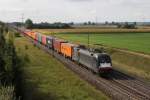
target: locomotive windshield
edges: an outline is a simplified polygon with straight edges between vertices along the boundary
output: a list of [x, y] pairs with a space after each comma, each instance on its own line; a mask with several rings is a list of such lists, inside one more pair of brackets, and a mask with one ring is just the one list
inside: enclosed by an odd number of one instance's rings
[[107, 55], [101, 55], [99, 59], [99, 62], [102, 63], [111, 63], [111, 58]]

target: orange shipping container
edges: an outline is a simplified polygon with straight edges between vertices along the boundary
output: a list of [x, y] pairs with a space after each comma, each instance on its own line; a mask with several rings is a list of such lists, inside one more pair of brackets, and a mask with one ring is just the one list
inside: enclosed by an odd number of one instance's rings
[[61, 46], [61, 53], [65, 56], [71, 58], [72, 58], [73, 52], [73, 50], [74, 46], [78, 46], [77, 45], [69, 43], [62, 43]]
[[30, 38], [31, 36], [31, 31], [27, 32], [27, 34]]
[[36, 37], [36, 33], [34, 32], [32, 32], [32, 37], [35, 41]]
[[31, 34], [31, 38], [33, 38], [33, 32], [29, 33]]

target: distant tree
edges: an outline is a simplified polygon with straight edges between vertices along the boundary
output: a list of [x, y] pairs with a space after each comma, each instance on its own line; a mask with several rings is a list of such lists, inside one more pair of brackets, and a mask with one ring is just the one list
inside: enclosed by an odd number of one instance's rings
[[24, 23], [18, 22], [14, 22], [12, 23], [18, 27], [22, 27], [20, 26], [24, 25]]
[[93, 23], [90, 21], [88, 21], [88, 25], [91, 25]]
[[123, 28], [131, 29], [135, 29], [136, 27], [136, 23], [131, 23], [125, 22], [125, 25], [124, 23]]
[[132, 23], [136, 26], [137, 24], [137, 22]]
[[25, 27], [28, 29], [32, 29], [33, 27], [33, 23], [31, 19], [27, 19], [25, 22]]
[[70, 22], [69, 25], [74, 25], [74, 22]]
[[105, 24], [108, 25], [110, 23], [107, 21], [105, 21]]
[[117, 27], [120, 28], [123, 26], [119, 23], [117, 23]]
[[96, 23], [94, 22], [90, 23], [93, 25], [96, 25]]
[[87, 22], [84, 22], [83, 25], [87, 25]]
[[126, 23], [125, 21], [124, 28], [128, 28], [129, 25], [127, 21]]
[[113, 20], [112, 23], [112, 25], [115, 25], [116, 24]]

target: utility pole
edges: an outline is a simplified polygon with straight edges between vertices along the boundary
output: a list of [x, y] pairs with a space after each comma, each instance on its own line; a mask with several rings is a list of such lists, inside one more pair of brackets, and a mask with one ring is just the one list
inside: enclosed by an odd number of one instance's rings
[[22, 28], [24, 25], [24, 13], [22, 13], [21, 16], [22, 24]]
[[[54, 33], [52, 31], [52, 44], [54, 44], [54, 34], [53, 36]], [[53, 59], [55, 57], [54, 54], [54, 47], [52, 45], [52, 51]]]
[[88, 49], [90, 49], [89, 45], [90, 39], [90, 35], [88, 31]]
[[98, 23], [98, 20], [96, 15], [95, 17], [95, 25], [99, 24]]

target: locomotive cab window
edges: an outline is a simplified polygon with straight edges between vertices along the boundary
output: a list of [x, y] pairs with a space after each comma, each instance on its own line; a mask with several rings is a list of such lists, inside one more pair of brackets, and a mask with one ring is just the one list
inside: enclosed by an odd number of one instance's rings
[[100, 63], [111, 63], [111, 60], [109, 56], [104, 55], [100, 57]]

